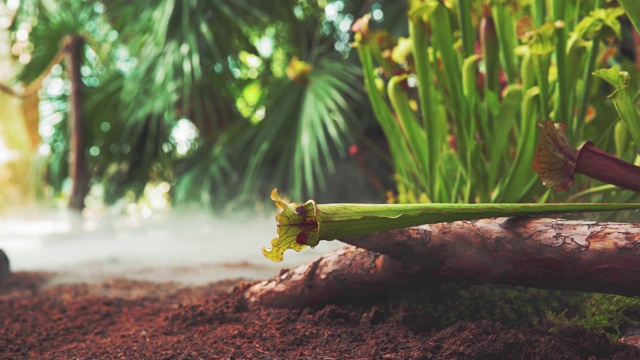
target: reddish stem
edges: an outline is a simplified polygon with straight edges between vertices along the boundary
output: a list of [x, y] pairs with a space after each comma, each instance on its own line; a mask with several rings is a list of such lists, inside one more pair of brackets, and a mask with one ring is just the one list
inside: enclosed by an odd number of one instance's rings
[[640, 192], [640, 167], [636, 166], [597, 148], [590, 142], [586, 142], [581, 148], [576, 163], [574, 173], [580, 173], [603, 182], [615, 185], [622, 188]]

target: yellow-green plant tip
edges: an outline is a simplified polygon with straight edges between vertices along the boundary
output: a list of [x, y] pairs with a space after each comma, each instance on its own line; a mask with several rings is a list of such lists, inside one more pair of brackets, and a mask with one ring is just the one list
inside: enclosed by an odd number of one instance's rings
[[301, 205], [296, 203], [285, 203], [279, 196], [276, 188], [271, 192], [271, 198], [280, 211], [276, 216], [278, 237], [271, 240], [271, 248], [263, 248], [262, 251], [264, 256], [275, 262], [279, 262], [283, 260], [283, 255], [286, 250], [292, 249], [298, 252], [307, 246], [315, 246], [319, 241], [319, 224], [317, 216], [317, 205], [312, 199]]
[[625, 71], [621, 71], [616, 65], [612, 67], [607, 69], [599, 69], [593, 72], [593, 75], [597, 76], [614, 86], [615, 90], [609, 97], [613, 97], [616, 93], [618, 91], [625, 89], [629, 86], [630, 81], [630, 77], [629, 73]]
[[637, 111], [633, 95], [629, 88], [629, 85], [631, 81], [629, 72], [622, 71], [616, 66], [609, 69], [602, 69], [596, 70], [593, 74], [601, 78], [614, 86], [614, 92], [609, 96], [613, 101], [613, 103], [620, 117], [624, 122], [628, 131], [632, 138], [635, 145], [636, 151], [640, 152], [640, 116]]
[[404, 64], [408, 62], [409, 56], [413, 54], [413, 44], [411, 39], [400, 37], [397, 44], [393, 49], [391, 55], [391, 59], [396, 63], [400, 64]]

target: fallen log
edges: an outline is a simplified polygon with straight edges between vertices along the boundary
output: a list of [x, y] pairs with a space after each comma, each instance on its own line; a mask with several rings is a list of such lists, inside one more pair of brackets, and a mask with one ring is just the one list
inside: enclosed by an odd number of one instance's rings
[[277, 307], [296, 307], [317, 305], [354, 295], [363, 295], [386, 290], [399, 285], [418, 284], [428, 281], [460, 281], [472, 283], [486, 283], [606, 293], [634, 296], [640, 295], [640, 224], [564, 220], [528, 217], [487, 219], [425, 225], [371, 235], [341, 239], [345, 243], [353, 245], [332, 252], [311, 263], [283, 272], [278, 276], [243, 289], [247, 302]]
[[289, 270], [284, 270], [276, 277], [256, 283], [243, 290], [245, 299], [251, 304], [282, 308], [297, 308], [324, 304], [344, 298], [355, 294], [364, 295], [386, 290], [392, 285], [411, 273], [413, 266], [404, 264], [388, 256], [352, 246], [347, 246], [335, 250], [314, 261]]

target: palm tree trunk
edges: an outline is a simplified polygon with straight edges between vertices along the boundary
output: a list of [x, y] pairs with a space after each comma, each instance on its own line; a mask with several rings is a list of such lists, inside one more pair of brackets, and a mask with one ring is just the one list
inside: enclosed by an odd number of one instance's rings
[[90, 175], [88, 171], [86, 160], [85, 122], [83, 110], [83, 86], [81, 74], [81, 69], [85, 42], [83, 37], [76, 35], [69, 35], [64, 40], [63, 46], [66, 56], [69, 76], [71, 83], [70, 116], [69, 117], [71, 132], [70, 161], [70, 176], [72, 180], [72, 189], [68, 206], [74, 209], [82, 210], [85, 206], [84, 201], [85, 196], [88, 195]]
[[640, 224], [612, 223], [588, 221], [572, 221], [542, 218], [498, 218], [425, 225], [366, 236], [350, 238], [342, 241], [352, 245], [332, 252], [311, 263], [283, 272], [277, 277], [244, 288], [244, 296], [250, 303], [287, 308], [317, 305], [350, 297], [386, 291], [399, 286], [415, 287], [431, 281], [458, 281], [472, 283], [487, 283], [640, 296]]

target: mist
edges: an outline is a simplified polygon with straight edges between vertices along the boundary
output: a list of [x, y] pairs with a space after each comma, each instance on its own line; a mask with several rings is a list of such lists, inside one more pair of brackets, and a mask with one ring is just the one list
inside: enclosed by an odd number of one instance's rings
[[261, 247], [269, 246], [272, 238], [276, 237], [276, 222], [273, 216], [240, 215], [226, 216], [217, 216], [198, 210], [173, 210], [147, 218], [119, 215], [83, 216], [75, 211], [33, 209], [14, 212], [0, 216], [0, 247], [9, 257], [12, 271], [44, 271], [57, 273], [51, 283], [96, 282], [111, 278], [121, 278], [152, 281], [173, 281], [191, 285], [198, 285], [225, 279], [242, 278], [248, 280], [266, 279], [277, 274], [283, 268], [291, 268], [309, 261], [340, 246], [340, 242], [322, 242], [314, 249], [304, 249], [301, 253], [287, 252], [282, 263], [274, 263], [263, 257]]

